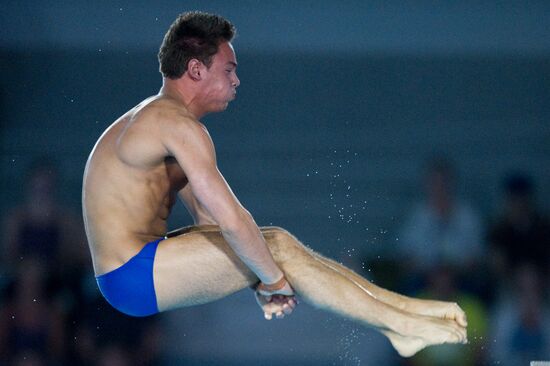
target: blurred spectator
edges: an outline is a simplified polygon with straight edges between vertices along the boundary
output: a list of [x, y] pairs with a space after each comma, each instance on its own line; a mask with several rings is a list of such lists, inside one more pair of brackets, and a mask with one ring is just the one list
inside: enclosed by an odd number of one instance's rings
[[45, 366], [48, 364], [41, 355], [34, 351], [29, 349], [30, 350], [24, 350], [14, 357], [13, 366]]
[[399, 256], [405, 265], [407, 277], [412, 281], [405, 286], [405, 291], [414, 292], [425, 285], [427, 275], [441, 265], [452, 267], [456, 271], [464, 273], [482, 261], [485, 254], [485, 250], [481, 233], [481, 223], [478, 214], [465, 202], [457, 197], [455, 192], [456, 174], [451, 162], [443, 158], [435, 158], [429, 162], [425, 177], [425, 199], [412, 211], [403, 228], [399, 240]]
[[[40, 158], [31, 164], [26, 179], [23, 202], [6, 215], [4, 222], [6, 245], [3, 255], [4, 266], [13, 285], [4, 297], [0, 313], [0, 366], [4, 360], [33, 364], [48, 360], [44, 364], [113, 365], [158, 365], [160, 361], [160, 338], [161, 331], [158, 327], [158, 316], [151, 319], [141, 319], [131, 318], [118, 312], [105, 302], [97, 289], [87, 247], [80, 213], [74, 213], [60, 202], [57, 195], [59, 173], [55, 164], [48, 159]], [[30, 348], [34, 353], [27, 353]]]
[[91, 300], [74, 315], [73, 339], [69, 340], [72, 346], [70, 357], [70, 364], [81, 365], [87, 365], [106, 364], [99, 361], [98, 353], [102, 354], [110, 362], [124, 364], [129, 360], [131, 365], [142, 366], [153, 366], [161, 364], [161, 340], [163, 331], [160, 327], [160, 320], [163, 314], [150, 317], [140, 318], [130, 317], [117, 311], [108, 304], [101, 295]]
[[47, 158], [38, 158], [31, 163], [26, 176], [24, 196], [20, 205], [9, 211], [4, 218], [4, 227], [5, 249], [3, 253], [3, 270], [9, 275], [17, 272], [22, 263], [28, 259], [35, 259], [41, 263], [44, 277], [49, 278], [48, 290], [53, 294], [62, 295], [67, 312], [77, 308], [82, 304], [82, 279], [93, 270], [88, 256], [81, 217], [80, 213], [74, 213], [63, 205], [58, 199], [57, 193], [59, 173], [56, 164]]
[[4, 264], [9, 268], [16, 266], [24, 258], [33, 257], [38, 259], [45, 265], [48, 272], [54, 272], [60, 269], [77, 268], [88, 262], [86, 245], [84, 239], [83, 227], [79, 213], [75, 214], [65, 207], [58, 201], [56, 189], [58, 185], [58, 171], [56, 165], [46, 158], [39, 158], [32, 163], [28, 172], [25, 183], [25, 195], [21, 204], [9, 212], [4, 219], [5, 246], [4, 255]]
[[489, 240], [493, 254], [490, 258], [493, 258], [492, 264], [497, 276], [503, 280], [509, 278], [509, 273], [513, 273], [519, 264], [526, 262], [533, 264], [544, 277], [548, 278], [550, 266], [550, 220], [539, 212], [536, 204], [535, 189], [532, 179], [527, 175], [515, 173], [507, 177], [504, 183], [504, 204], [503, 211], [498, 219], [489, 232]]
[[117, 344], [111, 344], [106, 346], [99, 350], [96, 365], [99, 366], [130, 366], [134, 364], [127, 349]]
[[26, 353], [29, 349], [33, 351], [34, 359], [63, 360], [65, 353], [65, 329], [62, 308], [55, 298], [50, 297], [46, 287], [47, 277], [43, 265], [36, 259], [25, 259], [21, 264], [9, 292], [7, 299], [3, 304], [0, 311], [0, 361], [7, 361], [8, 364], [25, 361]]
[[70, 361], [69, 364], [74, 365], [87, 366], [91, 366], [96, 358], [96, 354], [97, 350], [94, 338], [94, 334], [90, 326], [84, 321], [77, 321], [73, 331], [74, 337], [71, 341], [72, 347], [68, 356]]
[[457, 302], [467, 314], [468, 322], [468, 334], [469, 344], [464, 346], [452, 345], [443, 345], [435, 347], [430, 347], [420, 353], [411, 359], [411, 364], [421, 366], [473, 366], [483, 364], [486, 357], [485, 350], [486, 335], [488, 326], [487, 313], [486, 307], [479, 297], [473, 294], [460, 290], [457, 286], [457, 279], [452, 269], [448, 267], [442, 266], [433, 270], [428, 277], [428, 285], [427, 289], [418, 295], [422, 298], [435, 299], [440, 300]]
[[162, 355], [163, 333], [164, 329], [160, 325], [159, 319], [153, 319], [149, 321], [141, 332], [138, 345], [135, 353], [135, 359], [133, 365], [150, 366], [161, 365], [163, 359]]
[[503, 366], [528, 365], [530, 360], [547, 360], [550, 353], [550, 311], [544, 295], [544, 288], [541, 282], [540, 274], [536, 266], [531, 263], [515, 265], [513, 284], [507, 290], [502, 299], [498, 304], [494, 313], [491, 335], [491, 356], [494, 362]]

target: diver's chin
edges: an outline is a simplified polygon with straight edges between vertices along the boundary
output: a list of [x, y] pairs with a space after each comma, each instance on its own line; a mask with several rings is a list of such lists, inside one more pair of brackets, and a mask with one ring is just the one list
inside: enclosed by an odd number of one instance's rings
[[228, 107], [229, 106], [229, 102], [224, 103], [223, 105], [221, 105], [219, 110], [217, 111], [220, 112], [225, 111]]

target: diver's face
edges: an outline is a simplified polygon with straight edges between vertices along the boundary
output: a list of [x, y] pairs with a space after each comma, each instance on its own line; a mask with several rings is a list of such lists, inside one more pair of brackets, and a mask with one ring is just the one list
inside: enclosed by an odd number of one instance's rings
[[237, 63], [235, 53], [231, 43], [224, 42], [219, 45], [217, 53], [213, 56], [211, 66], [207, 68], [203, 74], [203, 88], [209, 108], [209, 112], [215, 112], [225, 110], [229, 102], [236, 98], [236, 88], [240, 85], [240, 81], [237, 76], [236, 71]]

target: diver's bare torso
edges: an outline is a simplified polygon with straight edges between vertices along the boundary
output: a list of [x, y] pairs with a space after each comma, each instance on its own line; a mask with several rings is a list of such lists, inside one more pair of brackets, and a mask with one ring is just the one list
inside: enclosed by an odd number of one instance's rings
[[[93, 260], [96, 275], [108, 272], [119, 267], [139, 251], [145, 243], [163, 237], [166, 232], [166, 221], [175, 202], [177, 194], [187, 183], [187, 179], [183, 171], [174, 158], [170, 156], [163, 145], [161, 135], [165, 132], [159, 120], [175, 120], [189, 114], [189, 120], [195, 120], [181, 104], [167, 97], [155, 96], [145, 100], [122, 116], [101, 136], [89, 157], [84, 175], [83, 208], [87, 234]], [[179, 117], [171, 119], [170, 114]]]

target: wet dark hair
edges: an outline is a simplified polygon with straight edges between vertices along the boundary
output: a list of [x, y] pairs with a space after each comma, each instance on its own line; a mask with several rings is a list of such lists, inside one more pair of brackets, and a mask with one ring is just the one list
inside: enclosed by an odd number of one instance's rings
[[160, 67], [160, 71], [165, 78], [176, 79], [182, 76], [187, 69], [188, 64], [191, 59], [196, 59], [200, 61], [208, 67], [210, 67], [212, 61], [212, 57], [218, 50], [219, 44], [223, 42], [230, 42], [235, 35], [235, 27], [227, 20], [220, 16], [197, 11], [181, 13], [170, 27], [165, 36], [159, 51], [158, 56]]

